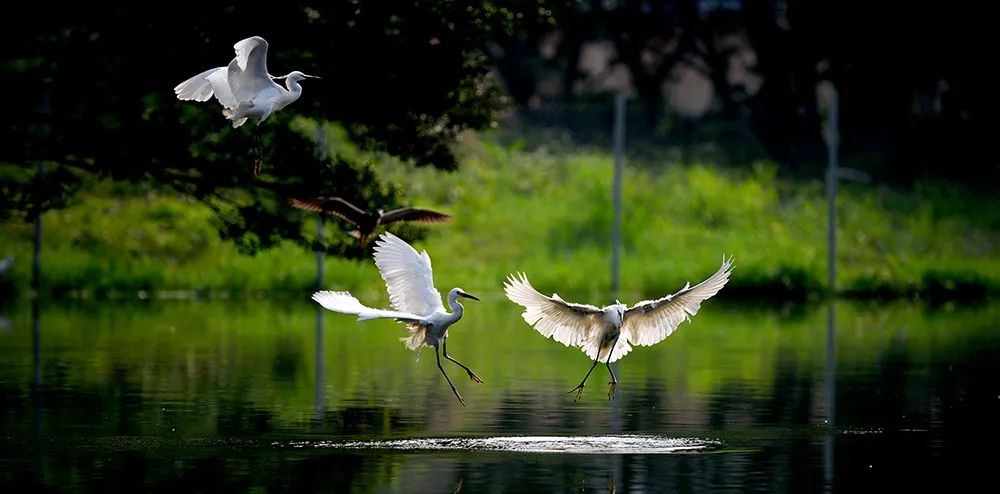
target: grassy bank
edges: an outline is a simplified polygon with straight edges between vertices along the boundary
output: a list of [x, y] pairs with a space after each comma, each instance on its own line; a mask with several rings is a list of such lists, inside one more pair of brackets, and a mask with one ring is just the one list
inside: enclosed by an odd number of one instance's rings
[[[507, 273], [525, 270], [539, 289], [606, 298], [609, 285], [609, 234], [611, 227], [611, 159], [606, 153], [525, 151], [468, 138], [462, 168], [453, 174], [414, 168], [390, 160], [378, 165], [385, 177], [405, 185], [414, 204], [441, 208], [456, 215], [454, 223], [429, 228], [427, 238], [419, 247], [428, 249], [433, 259], [439, 287], [459, 285], [471, 291], [494, 293]], [[805, 298], [823, 293], [826, 276], [826, 206], [821, 183], [779, 180], [775, 165], [761, 163], [744, 170], [654, 163], [626, 168], [624, 180], [622, 291], [637, 296], [670, 293], [689, 281], [697, 282], [716, 270], [724, 254], [736, 257], [736, 272], [724, 295], [731, 297]], [[291, 244], [253, 257], [239, 255], [232, 246], [219, 240], [211, 212], [201, 204], [163, 192], [134, 190], [100, 182], [94, 185], [78, 205], [44, 215], [43, 286], [49, 292], [103, 295], [192, 291], [219, 296], [299, 294], [311, 290], [316, 280], [313, 254]], [[839, 204], [839, 287], [844, 296], [983, 298], [1000, 287], [1000, 263], [996, 248], [1000, 219], [996, 200], [944, 184], [919, 184], [904, 192], [874, 185], [844, 185]], [[32, 225], [11, 222], [0, 224], [0, 257], [13, 254], [17, 264], [4, 277], [8, 292], [22, 291], [29, 285]], [[380, 281], [371, 263], [328, 259], [326, 286], [379, 293]]]

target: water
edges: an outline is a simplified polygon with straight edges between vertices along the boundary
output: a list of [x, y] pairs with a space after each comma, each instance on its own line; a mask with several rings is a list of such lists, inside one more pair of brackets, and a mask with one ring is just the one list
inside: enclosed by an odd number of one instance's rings
[[497, 299], [469, 305], [465, 319], [452, 330], [448, 353], [476, 371], [487, 383], [473, 384], [457, 366], [443, 363], [469, 406], [458, 404], [435, 365], [433, 352], [426, 348], [417, 360], [398, 340], [406, 330], [385, 320], [357, 323], [350, 317], [327, 313], [318, 332], [314, 307], [308, 302], [174, 302], [128, 303], [66, 302], [42, 305], [35, 320], [30, 304], [0, 307], [7, 323], [0, 327], [0, 482], [4, 492], [57, 491], [536, 492], [851, 492], [876, 489], [917, 490], [974, 488], [978, 479], [990, 479], [1000, 406], [1000, 338], [995, 307], [937, 307], [838, 304], [832, 317], [826, 306], [754, 307], [711, 302], [688, 324], [658, 346], [637, 348], [614, 368], [621, 381], [614, 401], [607, 401], [607, 370], [598, 367], [578, 403], [569, 392], [590, 366], [583, 353], [539, 336], [519, 319], [517, 308]]

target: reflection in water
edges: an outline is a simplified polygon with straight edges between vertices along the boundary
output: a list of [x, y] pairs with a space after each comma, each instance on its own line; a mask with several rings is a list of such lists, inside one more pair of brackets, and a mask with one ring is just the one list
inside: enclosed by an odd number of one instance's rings
[[[41, 397], [41, 384], [42, 380], [41, 363], [41, 337], [40, 314], [39, 300], [37, 296], [32, 299], [32, 337], [33, 359], [33, 381], [32, 390], [34, 418], [34, 426], [35, 438], [39, 440], [42, 438]], [[40, 448], [36, 453], [36, 465], [35, 476], [38, 481], [44, 480], [44, 464]]]
[[[390, 492], [587, 492], [854, 491], [891, 480], [899, 490], [932, 486], [937, 472], [966, 465], [983, 433], [1000, 413], [1000, 334], [995, 330], [998, 310], [992, 307], [950, 310], [846, 305], [792, 310], [744, 309], [712, 312], [672, 345], [638, 349], [624, 368], [628, 384], [613, 402], [598, 393], [573, 404], [568, 377], [580, 364], [578, 356], [545, 347], [508, 306], [484, 300], [468, 329], [453, 335], [492, 378], [489, 385], [473, 390], [466, 410], [432, 383], [434, 360], [390, 359], [373, 368], [370, 360], [399, 344], [385, 334], [399, 329], [394, 323], [324, 327], [312, 304], [243, 304], [195, 303], [26, 305], [5, 310], [13, 322], [11, 332], [0, 334], [0, 492], [141, 490], [152, 481], [176, 490]], [[609, 438], [663, 438], [679, 441], [663, 454], [633, 443], [608, 447]], [[290, 360], [315, 344], [315, 366], [274, 364]], [[686, 451], [684, 441], [712, 442]], [[41, 317], [45, 318], [45, 352], [41, 352]], [[333, 343], [351, 340], [351, 349]]]
[[826, 436], [823, 446], [823, 467], [825, 492], [832, 492], [834, 479], [834, 437], [836, 397], [836, 341], [835, 302], [831, 300], [828, 304], [827, 331], [826, 336], [826, 364], [825, 381], [826, 403]]
[[314, 419], [318, 421], [322, 418], [323, 413], [324, 393], [324, 331], [323, 308], [317, 304], [316, 308], [315, 337], [314, 341], [315, 349], [315, 358]]

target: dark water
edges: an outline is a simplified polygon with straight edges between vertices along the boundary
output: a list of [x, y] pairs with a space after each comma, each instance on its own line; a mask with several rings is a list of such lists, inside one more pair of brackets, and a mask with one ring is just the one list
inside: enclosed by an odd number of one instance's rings
[[428, 349], [417, 359], [397, 341], [405, 330], [392, 322], [355, 323], [351, 317], [327, 313], [318, 332], [314, 307], [308, 303], [68, 303], [43, 305], [34, 319], [30, 305], [6, 305], [0, 311], [0, 487], [5, 492], [43, 491], [550, 492], [814, 492], [982, 490], [992, 483], [1000, 403], [1000, 335], [996, 308], [838, 304], [832, 317], [826, 306], [775, 308], [708, 303], [694, 320], [658, 346], [636, 349], [615, 367], [621, 381], [615, 401], [607, 401], [607, 371], [598, 367], [579, 403], [568, 392], [590, 367], [584, 354], [540, 337], [519, 319], [517, 309], [495, 299], [471, 306], [449, 340], [449, 354], [472, 367], [487, 383], [475, 384], [449, 362], [445, 367], [469, 405], [463, 409], [444, 382]]

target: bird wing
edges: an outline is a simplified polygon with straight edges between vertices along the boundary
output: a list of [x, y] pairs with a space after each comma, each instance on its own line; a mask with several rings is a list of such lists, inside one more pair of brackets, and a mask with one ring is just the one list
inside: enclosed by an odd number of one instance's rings
[[570, 303], [563, 300], [555, 293], [551, 298], [540, 293], [530, 284], [525, 274], [519, 273], [515, 275], [509, 275], [504, 284], [505, 293], [512, 302], [524, 306], [525, 310], [522, 314], [523, 319], [545, 337], [549, 337], [567, 346], [576, 346], [587, 351], [585, 348], [600, 329], [600, 321], [603, 316], [602, 309], [590, 305]]
[[359, 224], [368, 214], [340, 197], [327, 198], [319, 197], [317, 198], [289, 198], [288, 203], [292, 206], [301, 209], [314, 212], [326, 212], [355, 224]]
[[237, 42], [234, 46], [236, 56], [228, 69], [229, 84], [237, 101], [242, 102], [250, 102], [263, 91], [269, 88], [281, 88], [271, 78], [267, 71], [266, 63], [268, 46], [267, 42], [261, 37], [255, 36]]
[[228, 67], [219, 69], [208, 75], [207, 79], [210, 84], [216, 98], [224, 108], [223, 114], [228, 118], [232, 117], [234, 111], [238, 105], [238, 102], [234, 96], [229, 80], [229, 73], [234, 69], [235, 61]]
[[401, 311], [426, 316], [438, 311], [444, 310], [440, 293], [434, 286], [431, 261], [426, 251], [419, 253], [403, 240], [388, 232], [384, 232], [376, 242], [374, 249], [375, 262], [386, 285], [392, 307]]
[[689, 283], [682, 289], [674, 294], [655, 300], [641, 301], [625, 311], [622, 332], [630, 344], [647, 346], [658, 343], [674, 332], [681, 323], [697, 313], [703, 301], [715, 295], [727, 282], [732, 271], [733, 259], [724, 260], [719, 270], [706, 280], [691, 288]]
[[400, 208], [384, 213], [381, 217], [380, 224], [386, 224], [399, 221], [409, 221], [433, 223], [447, 222], [451, 220], [452, 216], [427, 209], [408, 207]]
[[190, 100], [202, 102], [206, 101], [212, 97], [214, 91], [212, 83], [208, 77], [221, 70], [225, 72], [226, 67], [217, 67], [202, 72], [175, 86], [174, 91], [179, 100], [190, 101]]
[[311, 298], [327, 309], [332, 311], [346, 314], [357, 315], [359, 320], [366, 320], [380, 318], [391, 318], [406, 322], [418, 322], [422, 319], [417, 315], [401, 312], [376, 309], [368, 307], [362, 304], [353, 296], [349, 292], [337, 291], [318, 291], [313, 294]]
[[[239, 41], [233, 46], [236, 53], [236, 60], [239, 67], [243, 70], [247, 70], [248, 66], [259, 64], [265, 74], [267, 73], [266, 64], [266, 59], [268, 44], [264, 39], [258, 36], [253, 36]], [[255, 55], [254, 50], [258, 50]]]

